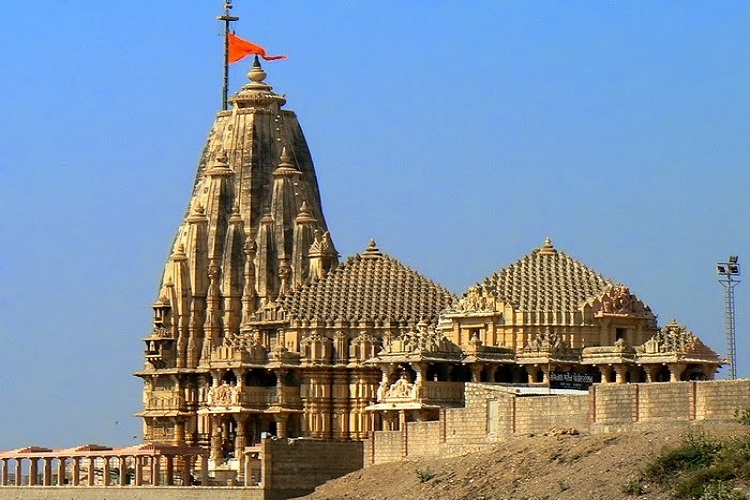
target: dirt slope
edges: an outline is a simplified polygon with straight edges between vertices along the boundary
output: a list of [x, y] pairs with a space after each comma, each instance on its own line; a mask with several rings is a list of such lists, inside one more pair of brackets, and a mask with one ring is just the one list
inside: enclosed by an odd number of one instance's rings
[[[636, 433], [585, 435], [570, 434], [516, 437], [495, 446], [490, 451], [447, 458], [416, 459], [369, 467], [330, 482], [320, 487], [305, 499], [438, 499], [442, 500], [463, 499], [604, 499], [636, 498], [625, 493], [626, 486], [632, 481], [639, 480], [646, 463], [666, 448], [680, 443], [687, 431], [686, 427], [672, 426], [659, 431], [649, 430]], [[697, 427], [715, 435], [728, 435], [748, 432], [748, 426], [728, 424], [705, 424]], [[667, 498], [667, 494], [650, 488], [640, 498], [656, 499]]]

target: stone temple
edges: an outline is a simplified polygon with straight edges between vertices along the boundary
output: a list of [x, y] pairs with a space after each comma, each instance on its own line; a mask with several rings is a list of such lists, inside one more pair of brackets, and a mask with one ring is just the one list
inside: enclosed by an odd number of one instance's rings
[[360, 441], [375, 431], [400, 429], [410, 422], [436, 420], [441, 409], [462, 407], [466, 382], [491, 382], [543, 388], [562, 378], [607, 384], [710, 380], [724, 362], [694, 334], [674, 321], [660, 328], [655, 314], [626, 285], [609, 280], [554, 246], [549, 239], [514, 263], [483, 279], [458, 296], [383, 252], [372, 240], [361, 253], [341, 262], [325, 220], [312, 158], [295, 113], [283, 108], [287, 99], [273, 91], [256, 57], [246, 85], [230, 99], [231, 109], [218, 113], [198, 165], [191, 201], [172, 245], [153, 307], [153, 329], [145, 339], [145, 366], [135, 374], [144, 381], [142, 417], [146, 444], [198, 447], [208, 450], [211, 470], [236, 470], [245, 450], [267, 436]]

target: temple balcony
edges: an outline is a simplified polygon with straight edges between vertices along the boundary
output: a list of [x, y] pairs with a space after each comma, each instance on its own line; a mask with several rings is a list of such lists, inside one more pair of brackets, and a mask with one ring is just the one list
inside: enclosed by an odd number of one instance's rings
[[295, 410], [303, 408], [299, 387], [287, 386], [245, 386], [241, 388], [226, 383], [212, 389], [209, 394], [206, 406], [208, 413], [214, 413], [250, 411], [266, 412], [281, 409], [291, 409]]
[[412, 409], [434, 407], [454, 407], [464, 405], [465, 382], [452, 382], [430, 381], [416, 384], [400, 379], [390, 386], [386, 392], [379, 392], [378, 405], [370, 406], [369, 409], [407, 408]]
[[144, 410], [148, 411], [165, 410], [175, 410], [180, 411], [186, 409], [186, 406], [184, 397], [178, 396], [157, 396], [153, 397], [149, 397], [146, 402]]

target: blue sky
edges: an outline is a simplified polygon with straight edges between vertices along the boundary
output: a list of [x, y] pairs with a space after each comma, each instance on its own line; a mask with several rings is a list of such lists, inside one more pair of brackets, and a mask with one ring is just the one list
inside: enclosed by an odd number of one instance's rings
[[[745, 1], [622, 1], [324, 2], [235, 0], [238, 34], [290, 59], [266, 64], [269, 84], [288, 97], [287, 108], [297, 112], [315, 159], [326, 216], [338, 249], [344, 257], [363, 250], [373, 236], [382, 250], [457, 292], [512, 262], [551, 237], [557, 247], [616, 281], [624, 282], [658, 314], [662, 325], [675, 317], [721, 353], [726, 353], [722, 292], [713, 265], [733, 254], [750, 259], [750, 221], [747, 196], [750, 181], [750, 4]], [[0, 19], [0, 127], [0, 213], [0, 382], [3, 398], [0, 450], [31, 444], [64, 446], [88, 442], [122, 444], [140, 440], [140, 381], [130, 375], [142, 365], [142, 337], [147, 334], [161, 269], [189, 198], [197, 158], [220, 102], [222, 43], [218, 21], [222, 2], [180, 0], [113, 2], [39, 0], [32, 5], [7, 1]], [[738, 372], [750, 376], [750, 283], [737, 287]], [[244, 83], [248, 62], [232, 66], [232, 91]]]

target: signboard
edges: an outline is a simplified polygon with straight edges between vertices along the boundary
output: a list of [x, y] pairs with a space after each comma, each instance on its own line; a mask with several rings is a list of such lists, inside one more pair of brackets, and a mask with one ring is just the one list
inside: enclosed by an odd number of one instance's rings
[[553, 389], [564, 389], [587, 390], [594, 382], [594, 376], [591, 374], [587, 374], [568, 372], [553, 372], [555, 371], [549, 373], [549, 387]]

